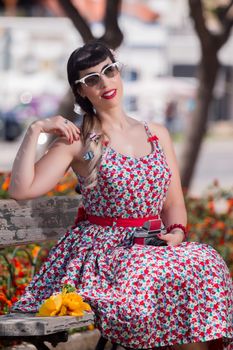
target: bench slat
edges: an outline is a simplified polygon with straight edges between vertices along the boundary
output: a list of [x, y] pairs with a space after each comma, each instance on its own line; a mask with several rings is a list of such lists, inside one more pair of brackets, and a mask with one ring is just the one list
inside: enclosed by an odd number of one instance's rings
[[94, 323], [94, 314], [91, 312], [86, 312], [83, 317], [64, 316], [42, 317], [38, 317], [34, 315], [24, 314], [21, 313], [4, 315], [5, 316], [0, 316], [0, 338], [6, 336], [12, 337], [15, 336], [33, 336], [46, 335], [64, 331], [71, 328], [80, 328]]
[[49, 198], [45, 197], [26, 201], [4, 200], [0, 200], [0, 248], [8, 246], [25, 244], [51, 240], [56, 240], [66, 232], [66, 229], [73, 225], [77, 212], [81, 202], [81, 196], [75, 196], [77, 197], [58, 196]]

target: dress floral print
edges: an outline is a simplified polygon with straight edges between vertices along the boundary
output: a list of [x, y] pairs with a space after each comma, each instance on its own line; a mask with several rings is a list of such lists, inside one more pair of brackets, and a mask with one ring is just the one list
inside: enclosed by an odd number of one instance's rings
[[[184, 242], [174, 247], [160, 247], [133, 245], [132, 240], [135, 227], [103, 226], [92, 224], [84, 219], [67, 232], [52, 249], [47, 260], [27, 288], [25, 294], [13, 307], [13, 311], [36, 312], [43, 301], [55, 292], [61, 292], [61, 284], [68, 283], [74, 285], [79, 293], [91, 306], [95, 313], [95, 322], [102, 335], [112, 341], [134, 349], [145, 349], [176, 344], [205, 341], [224, 337], [225, 349], [233, 349], [233, 284], [224, 260], [220, 256], [210, 245], [193, 242]], [[98, 184], [92, 189], [85, 189], [84, 178], [78, 176], [85, 209], [88, 214], [106, 217], [138, 218], [156, 215], [160, 215], [172, 175], [157, 137], [151, 135], [147, 125], [144, 126], [153, 149], [150, 154], [139, 158], [135, 158], [123, 155], [108, 146], [105, 147], [98, 175]]]

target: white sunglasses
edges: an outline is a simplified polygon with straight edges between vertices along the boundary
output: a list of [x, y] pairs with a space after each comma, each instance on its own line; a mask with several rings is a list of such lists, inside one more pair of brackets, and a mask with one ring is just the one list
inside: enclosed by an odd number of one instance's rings
[[111, 78], [115, 77], [121, 70], [123, 65], [119, 62], [114, 62], [103, 68], [103, 70], [99, 73], [92, 73], [87, 75], [81, 79], [77, 80], [74, 82], [75, 84], [82, 83], [89, 87], [93, 87], [99, 84], [101, 79], [101, 75], [105, 75], [106, 77]]

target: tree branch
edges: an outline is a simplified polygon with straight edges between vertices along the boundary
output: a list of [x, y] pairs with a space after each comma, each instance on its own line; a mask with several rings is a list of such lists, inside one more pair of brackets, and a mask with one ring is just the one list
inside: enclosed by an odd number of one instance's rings
[[73, 24], [80, 34], [84, 42], [94, 39], [94, 37], [87, 22], [81, 15], [77, 9], [72, 3], [71, 1], [67, 0], [58, 0], [59, 3], [69, 18], [72, 20]]
[[233, 26], [233, 18], [229, 19], [226, 19], [224, 26], [223, 34], [219, 35], [218, 42], [218, 49], [219, 49], [225, 44], [229, 37], [231, 32], [231, 30]]
[[216, 15], [221, 23], [223, 23], [225, 21], [227, 14], [232, 6], [233, 4], [233, 0], [231, 0], [228, 5], [224, 6], [220, 6], [215, 9], [215, 11]]
[[223, 29], [221, 34], [218, 37], [217, 41], [218, 49], [219, 49], [225, 44], [228, 39], [230, 35], [231, 30], [233, 25], [233, 18], [230, 18], [228, 15], [229, 12], [233, 6], [233, 0], [231, 0], [227, 6], [221, 6], [216, 9], [216, 14], [221, 24]]
[[203, 14], [203, 8], [202, 1], [200, 0], [189, 0], [190, 15], [194, 22], [194, 26], [199, 38], [203, 51], [208, 50], [212, 45], [212, 39], [213, 39], [211, 34], [207, 28]]
[[118, 22], [118, 18], [121, 7], [121, 0], [107, 0], [106, 3], [105, 15], [104, 19], [105, 31], [104, 35], [99, 39], [103, 41], [108, 45], [109, 45], [114, 49], [118, 47], [122, 43], [123, 39], [123, 34], [119, 26]]

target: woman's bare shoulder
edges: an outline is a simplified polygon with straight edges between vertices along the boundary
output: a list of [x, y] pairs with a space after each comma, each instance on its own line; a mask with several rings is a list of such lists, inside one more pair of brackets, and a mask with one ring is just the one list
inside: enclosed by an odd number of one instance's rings
[[166, 144], [167, 142], [171, 142], [171, 138], [168, 130], [164, 125], [157, 123], [152, 122], [147, 124], [152, 134], [153, 135], [157, 136], [159, 140], [162, 145], [165, 143]]

